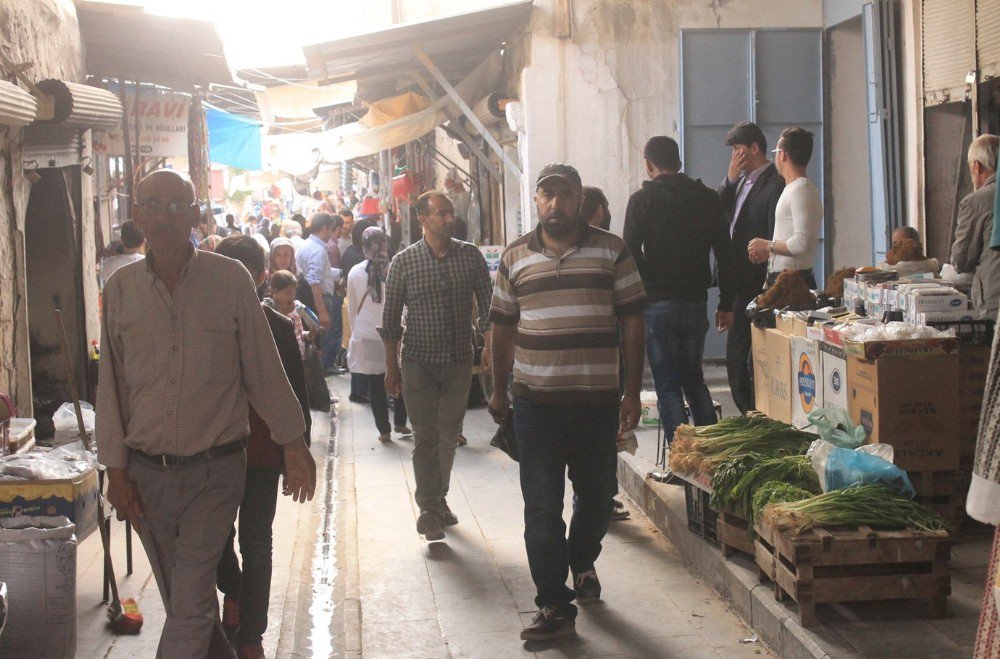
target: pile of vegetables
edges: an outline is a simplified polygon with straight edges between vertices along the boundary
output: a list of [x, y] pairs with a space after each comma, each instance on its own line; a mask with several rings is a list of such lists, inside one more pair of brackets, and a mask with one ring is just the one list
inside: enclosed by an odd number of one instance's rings
[[894, 529], [913, 527], [925, 531], [947, 530], [948, 526], [944, 521], [929, 509], [918, 503], [900, 496], [892, 489], [882, 484], [854, 486], [840, 490], [836, 490], [801, 500], [781, 503], [771, 502], [764, 507], [764, 520], [771, 526], [797, 534], [814, 527], [846, 525], [851, 526], [863, 525]]
[[777, 481], [771, 481], [759, 487], [753, 496], [752, 511], [754, 518], [759, 517], [769, 503], [782, 503], [799, 501], [813, 497], [815, 493], [790, 484]]
[[710, 426], [696, 427], [685, 425], [678, 426], [671, 444], [669, 465], [672, 471], [683, 474], [712, 474], [721, 464], [740, 458], [756, 455], [758, 460], [763, 456], [799, 455], [804, 453], [816, 436], [797, 429], [790, 425], [762, 416], [747, 417], [730, 417]]
[[754, 519], [754, 499], [759, 490], [776, 482], [806, 493], [806, 497], [821, 493], [819, 480], [809, 458], [804, 455], [779, 455], [774, 457], [751, 454], [721, 464], [712, 473], [712, 505], [719, 509], [728, 508], [745, 517], [752, 523]]

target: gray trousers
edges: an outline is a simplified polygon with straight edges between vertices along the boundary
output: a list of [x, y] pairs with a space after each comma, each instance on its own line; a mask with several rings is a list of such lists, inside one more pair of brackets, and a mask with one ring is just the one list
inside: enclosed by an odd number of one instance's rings
[[415, 499], [421, 511], [431, 510], [444, 513], [442, 502], [448, 493], [452, 468], [467, 405], [472, 376], [471, 363], [452, 364], [440, 366], [405, 360], [401, 366], [403, 395], [414, 433], [413, 465], [416, 484]]
[[246, 470], [246, 452], [238, 451], [212, 460], [186, 465], [155, 467], [133, 456], [130, 461], [130, 475], [138, 488], [145, 515], [138, 532], [150, 562], [166, 612], [166, 620], [161, 634], [157, 656], [161, 659], [192, 659], [204, 657], [234, 656], [226, 640], [219, 618], [216, 588], [216, 570], [243, 496]]

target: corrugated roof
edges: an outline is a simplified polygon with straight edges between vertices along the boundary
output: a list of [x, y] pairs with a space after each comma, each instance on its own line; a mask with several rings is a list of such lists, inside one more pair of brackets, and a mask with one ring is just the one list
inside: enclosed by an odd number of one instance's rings
[[82, 0], [77, 3], [78, 20], [85, 49], [87, 74], [153, 83], [184, 91], [195, 85], [206, 86], [211, 83], [233, 84], [233, 78], [224, 53], [221, 40], [213, 24], [209, 22], [153, 15], [144, 12], [141, 7], [93, 2]]
[[394, 92], [395, 80], [412, 68], [423, 69], [422, 64], [413, 56], [412, 46], [416, 45], [423, 49], [452, 83], [457, 82], [466, 76], [503, 42], [515, 35], [530, 19], [533, 0], [523, 0], [510, 4], [436, 19], [397, 25], [378, 31], [303, 48], [309, 76], [326, 84], [358, 80], [358, 97], [376, 101], [382, 95], [365, 93], [365, 89], [378, 88]]

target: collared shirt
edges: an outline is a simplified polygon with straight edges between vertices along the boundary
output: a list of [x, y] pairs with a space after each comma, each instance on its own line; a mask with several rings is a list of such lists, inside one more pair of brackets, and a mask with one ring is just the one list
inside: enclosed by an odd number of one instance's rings
[[248, 435], [248, 399], [270, 428], [274, 442], [283, 445], [302, 438], [305, 428], [303, 413], [284, 372], [270, 329], [246, 269], [236, 261], [208, 252], [194, 251], [172, 296], [154, 273], [149, 259], [122, 267], [104, 288], [96, 436], [100, 463], [113, 468], [127, 468], [129, 447], [152, 454], [191, 455]]
[[633, 256], [623, 240], [609, 232], [586, 226], [576, 246], [559, 257], [543, 245], [540, 227], [510, 244], [501, 257], [490, 315], [492, 323], [518, 326], [513, 365], [513, 393], [537, 402], [557, 404], [572, 403], [612, 404], [618, 401], [619, 353], [616, 317], [641, 312], [647, 304], [646, 293]]
[[762, 173], [771, 165], [771, 161], [766, 161], [763, 165], [746, 175], [738, 192], [735, 202], [734, 210], [729, 229], [730, 237], [732, 237], [734, 232], [736, 223], [743, 205], [749, 195], [750, 191]]
[[[488, 315], [492, 284], [485, 258], [475, 245], [452, 239], [445, 255], [438, 259], [425, 240], [421, 239], [395, 256], [390, 265], [385, 288], [385, 303], [379, 332], [384, 341], [402, 341], [401, 357], [405, 361], [410, 360], [435, 365], [458, 363], [471, 363], [473, 356], [473, 298], [477, 303], [479, 328], [483, 333], [489, 330]], [[401, 318], [404, 304], [407, 309], [407, 322], [404, 330]]]
[[102, 260], [99, 265], [99, 275], [102, 288], [107, 282], [113, 273], [123, 266], [143, 259], [145, 254], [139, 253], [129, 253], [108, 257]]
[[332, 270], [325, 242], [315, 235], [310, 236], [295, 253], [296, 263], [300, 276], [304, 276], [309, 285], [321, 285], [323, 294], [334, 295], [339, 272]]

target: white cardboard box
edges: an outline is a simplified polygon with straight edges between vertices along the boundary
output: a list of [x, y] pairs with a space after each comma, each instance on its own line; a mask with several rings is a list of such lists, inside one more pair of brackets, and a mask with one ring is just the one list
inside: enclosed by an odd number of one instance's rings
[[819, 344], [822, 379], [822, 407], [838, 407], [848, 411], [847, 366], [846, 355], [842, 347], [824, 341]]

